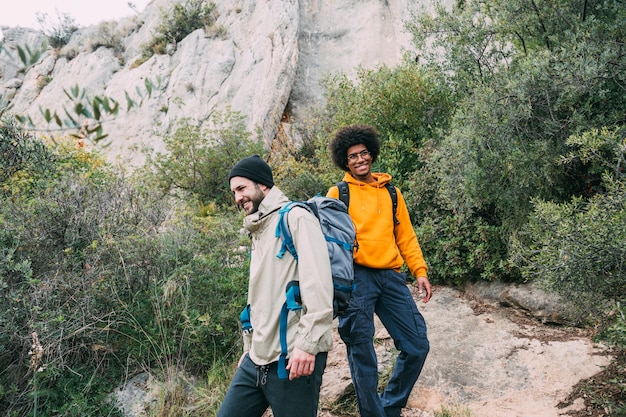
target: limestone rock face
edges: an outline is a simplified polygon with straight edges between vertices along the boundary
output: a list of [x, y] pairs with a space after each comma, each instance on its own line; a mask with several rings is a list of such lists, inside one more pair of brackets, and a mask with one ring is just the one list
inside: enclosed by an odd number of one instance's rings
[[144, 63], [141, 58], [144, 49], [154, 37], [158, 26], [177, 0], [153, 0], [140, 15], [82, 28], [73, 35], [69, 43], [58, 51], [48, 47], [37, 64], [25, 69], [17, 54], [17, 46], [35, 49], [46, 39], [41, 33], [29, 28], [2, 28], [3, 46], [0, 62], [0, 103], [11, 106], [11, 112], [32, 117], [38, 128], [45, 127], [40, 109], [48, 109], [61, 114], [72, 105], [65, 93], [78, 85], [89, 97], [104, 96], [117, 100], [125, 110], [130, 98], [138, 106], [123, 111], [103, 124], [109, 145], [104, 151], [110, 159], [133, 165], [142, 163], [141, 147], [162, 151], [162, 138], [175, 130], [178, 122], [185, 118], [201, 126], [210, 126], [212, 114], [230, 109], [244, 114], [250, 132], [258, 129], [265, 144], [270, 146], [282, 120], [305, 120], [309, 109], [322, 103], [324, 91], [319, 81], [326, 75], [343, 72], [353, 77], [358, 67], [373, 69], [381, 65], [395, 66], [412, 47], [409, 34], [404, 31], [404, 20], [431, 4], [431, 0], [339, 0], [330, 2], [317, 0], [215, 1], [217, 20], [211, 28], [197, 29], [177, 44], [166, 45], [166, 54], [154, 55]]

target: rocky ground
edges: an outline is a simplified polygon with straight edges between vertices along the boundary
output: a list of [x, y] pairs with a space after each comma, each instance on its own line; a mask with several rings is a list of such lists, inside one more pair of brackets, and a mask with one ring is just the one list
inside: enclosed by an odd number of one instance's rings
[[[611, 374], [623, 372], [624, 366], [620, 366], [606, 347], [593, 343], [589, 331], [554, 324], [560, 320], [559, 302], [535, 289], [522, 286], [492, 286], [472, 287], [463, 292], [444, 287], [436, 287], [433, 299], [427, 304], [417, 303], [428, 324], [431, 351], [419, 380], [403, 413], [403, 417], [430, 417], [443, 410], [473, 417], [518, 417], [599, 416], [608, 415], [604, 409], [594, 410], [583, 389], [594, 383], [600, 388]], [[322, 393], [322, 417], [338, 417], [342, 415], [340, 404], [348, 402], [353, 395], [343, 345], [337, 336], [336, 343], [327, 368]], [[377, 347], [381, 368], [389, 368], [393, 362], [394, 354], [393, 344], [383, 328], [379, 327]]]
[[[431, 302], [424, 304], [418, 300], [418, 306], [427, 321], [431, 350], [422, 373], [403, 412], [402, 417], [434, 417], [435, 413], [451, 417], [608, 417], [619, 416], [593, 399], [602, 397], [623, 407], [626, 402], [626, 386], [624, 382], [626, 371], [626, 354], [611, 351], [604, 346], [593, 342], [591, 331], [563, 326], [563, 302], [529, 286], [482, 284], [461, 291], [446, 287], [436, 287]], [[335, 346], [329, 356], [321, 394], [319, 417], [341, 417], [358, 415], [343, 344], [334, 328]], [[145, 416], [132, 410], [146, 400], [146, 390], [149, 385], [147, 373], [144, 381], [131, 380], [117, 397], [129, 417]], [[379, 323], [376, 335], [376, 347], [383, 381], [392, 365], [396, 352], [386, 330]], [[264, 417], [272, 417], [270, 409]]]

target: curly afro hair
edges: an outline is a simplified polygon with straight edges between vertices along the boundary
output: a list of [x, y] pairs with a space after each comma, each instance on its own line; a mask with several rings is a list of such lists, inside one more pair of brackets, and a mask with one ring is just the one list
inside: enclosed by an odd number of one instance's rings
[[347, 150], [352, 146], [359, 144], [363, 144], [370, 153], [373, 162], [375, 162], [380, 152], [381, 142], [378, 136], [378, 133], [374, 127], [366, 125], [350, 125], [341, 128], [336, 133], [334, 137], [329, 144], [329, 148], [332, 160], [337, 167], [345, 171], [349, 171], [348, 165]]

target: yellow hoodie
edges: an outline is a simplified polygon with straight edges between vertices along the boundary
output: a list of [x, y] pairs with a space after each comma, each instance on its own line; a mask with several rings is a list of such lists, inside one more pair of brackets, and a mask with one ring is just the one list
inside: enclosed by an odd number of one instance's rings
[[[427, 267], [417, 238], [414, 231], [406, 205], [400, 190], [396, 188], [398, 197], [397, 216], [399, 223], [394, 226], [392, 213], [393, 207], [390, 195], [385, 186], [392, 178], [388, 173], [373, 173], [376, 182], [367, 183], [357, 180], [347, 171], [342, 181], [348, 182], [350, 200], [348, 211], [355, 225], [358, 248], [355, 253], [355, 263], [367, 267], [378, 269], [391, 269], [398, 270], [406, 263], [414, 277], [427, 277]], [[339, 198], [339, 192], [337, 186], [332, 186], [327, 193], [327, 197]]]

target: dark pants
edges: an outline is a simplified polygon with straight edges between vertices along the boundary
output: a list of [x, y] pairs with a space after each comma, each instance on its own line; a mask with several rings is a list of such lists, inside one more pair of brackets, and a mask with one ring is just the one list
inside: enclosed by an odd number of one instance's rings
[[261, 417], [268, 407], [272, 408], [273, 417], [317, 417], [320, 387], [322, 382], [322, 377], [326, 364], [327, 352], [316, 354], [314, 373], [307, 377], [302, 377], [292, 380], [279, 380], [277, 372], [277, 362], [264, 366], [256, 366], [247, 354], [235, 374], [219, 411], [216, 417]]
[[[352, 295], [349, 308], [339, 319], [339, 333], [347, 348], [348, 359], [361, 417], [399, 417], [401, 409], [405, 406], [412, 389], [420, 374], [429, 350], [425, 321], [418, 309], [406, 284], [406, 275], [390, 270], [380, 270], [367, 268], [355, 265], [355, 280], [356, 288]], [[373, 342], [374, 332], [374, 312], [378, 316], [392, 338], [399, 353], [387, 386], [382, 394], [378, 395], [378, 364]]]

